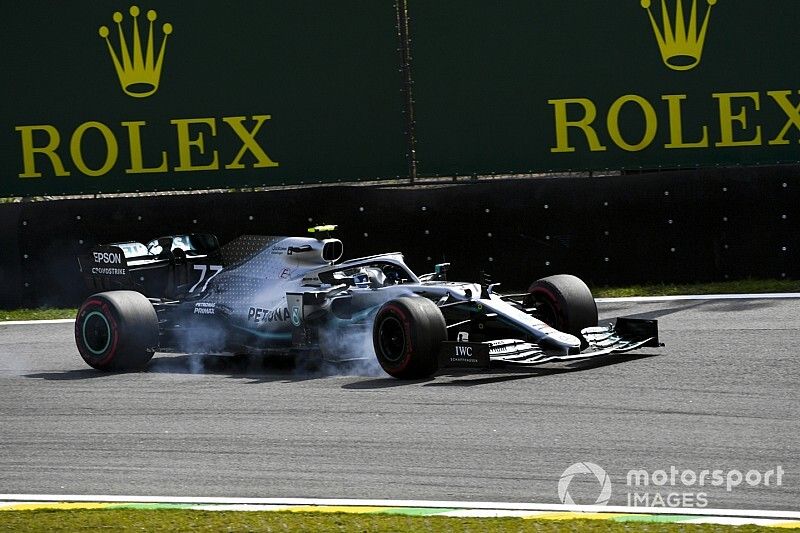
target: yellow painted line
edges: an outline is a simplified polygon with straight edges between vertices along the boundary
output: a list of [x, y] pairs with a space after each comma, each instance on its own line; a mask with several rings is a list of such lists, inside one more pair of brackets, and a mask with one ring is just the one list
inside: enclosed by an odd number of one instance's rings
[[12, 504], [8, 506], [4, 506], [0, 507], [0, 511], [44, 510], [49, 509], [54, 510], [89, 509], [104, 509], [116, 504], [106, 503], [76, 502], [64, 502], [52, 503], [42, 502], [40, 503], [26, 503]]
[[770, 527], [782, 528], [793, 529], [800, 529], [800, 521], [792, 521], [790, 522], [778, 522], [774, 524], [773, 523]]

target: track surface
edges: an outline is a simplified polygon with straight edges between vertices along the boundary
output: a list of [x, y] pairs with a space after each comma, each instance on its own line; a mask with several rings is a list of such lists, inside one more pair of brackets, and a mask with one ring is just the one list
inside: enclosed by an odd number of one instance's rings
[[[404, 383], [380, 376], [335, 376], [325, 372], [308, 375], [259, 360], [241, 363], [184, 356], [157, 355], [147, 373], [107, 375], [86, 368], [74, 347], [71, 324], [0, 325], [0, 493], [137, 494], [141, 495], [381, 498], [559, 503], [557, 485], [562, 472], [574, 462], [589, 461], [604, 467], [614, 486], [610, 504], [628, 505], [628, 492], [705, 492], [709, 507], [800, 510], [800, 355], [800, 300], [729, 300], [599, 304], [602, 321], [625, 315], [659, 319], [662, 339], [668, 346], [575, 369], [556, 365], [533, 372], [439, 375], [429, 381]], [[630, 469], [769, 470], [780, 465], [784, 471], [782, 486], [737, 487], [728, 493], [723, 487], [626, 487], [626, 474]], [[577, 503], [594, 503], [600, 487], [592, 475], [577, 475], [568, 489]]]

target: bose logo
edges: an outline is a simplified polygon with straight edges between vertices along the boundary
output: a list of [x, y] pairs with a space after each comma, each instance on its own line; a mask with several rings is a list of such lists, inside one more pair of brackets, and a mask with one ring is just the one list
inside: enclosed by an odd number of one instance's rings
[[117, 264], [122, 263], [122, 256], [120, 253], [104, 252], [93, 252], [94, 260], [96, 263]]
[[461, 356], [472, 357], [473, 355], [473, 348], [470, 346], [456, 346], [455, 349], [455, 355], [457, 356]]

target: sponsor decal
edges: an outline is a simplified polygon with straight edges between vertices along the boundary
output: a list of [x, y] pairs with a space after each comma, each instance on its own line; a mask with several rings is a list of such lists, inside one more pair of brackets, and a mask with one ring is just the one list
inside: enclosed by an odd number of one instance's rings
[[461, 357], [462, 358], [472, 358], [473, 354], [473, 350], [471, 346], [456, 345], [454, 348], [455, 350], [455, 357], [457, 358]]
[[250, 307], [248, 313], [248, 321], [252, 321], [257, 324], [267, 322], [281, 322], [289, 320], [290, 316], [288, 308], [267, 309], [255, 307]]
[[[92, 119], [82, 122], [72, 131], [61, 131], [55, 125], [46, 123], [17, 125], [14, 130], [19, 132], [22, 168], [18, 178], [37, 178], [55, 176], [69, 176], [75, 171], [86, 176], [97, 177], [115, 173], [136, 174], [207, 171], [220, 169], [231, 170], [278, 167], [279, 163], [270, 158], [256, 137], [265, 123], [272, 118], [268, 113], [248, 116], [173, 118], [163, 120], [169, 124], [154, 125], [142, 120], [133, 119], [111, 124]], [[158, 13], [150, 8], [143, 17], [140, 8], [134, 5], [129, 10], [131, 21], [128, 25], [122, 12], [114, 12], [112, 16], [116, 29], [102, 24], [97, 31], [105, 43], [122, 90], [128, 96], [141, 99], [155, 94], [158, 90], [165, 58], [168, 38], [173, 33], [173, 25], [168, 21], [157, 28]], [[148, 129], [158, 128], [161, 134], [171, 124], [173, 141], [146, 155], [143, 148]], [[237, 152], [223, 153], [217, 150], [213, 139], [225, 136], [241, 143]], [[84, 146], [84, 138], [100, 139], [101, 162], [89, 167], [86, 155], [97, 151], [98, 147], [88, 148]], [[130, 154], [129, 166], [123, 169], [118, 163]], [[147, 165], [144, 160], [161, 162]]]
[[[660, 121], [656, 109], [658, 105], [665, 108], [669, 141], [662, 146], [667, 149], [726, 148], [770, 145], [768, 146], [786, 145], [792, 142], [787, 136], [792, 129], [800, 130], [800, 102], [791, 90], [771, 90], [764, 93], [758, 91], [726, 92], [713, 93], [709, 98], [715, 101], [715, 114], [719, 120], [719, 130], [717, 139], [710, 139], [710, 126], [706, 124], [693, 125], [693, 136], [686, 135], [683, 113], [683, 103], [690, 97], [686, 94], [672, 94], [662, 95], [660, 104], [653, 104], [642, 96], [634, 94], [623, 95], [614, 101], [607, 110], [605, 120], [598, 120], [598, 109], [594, 102], [587, 98], [552, 99], [547, 102], [554, 107], [556, 146], [550, 149], [554, 153], [572, 153], [577, 150], [570, 138], [570, 133], [582, 134], [591, 152], [607, 151], [609, 143], [603, 144], [600, 137], [604, 125], [611, 141], [616, 147], [629, 152], [643, 151], [654, 143], [664, 120]], [[623, 107], [632, 109], [643, 118], [645, 127], [640, 139], [624, 139], [620, 126], [620, 117]], [[751, 119], [762, 111], [762, 106], [768, 106], [780, 111], [785, 117], [785, 122], [770, 125], [756, 123]], [[581, 117], [573, 120], [567, 117]]]
[[280, 275], [280, 278], [283, 279], [289, 279], [290, 275], [291, 272], [289, 268], [284, 268]]
[[[800, 132], [800, 101], [797, 97], [798, 91], [782, 87], [776, 90], [711, 91], [710, 95], [692, 95], [682, 90], [672, 94], [662, 94], [656, 102], [637, 94], [624, 94], [613, 100], [607, 109], [598, 108], [596, 101], [588, 97], [547, 99], [553, 111], [555, 141], [550, 153], [576, 153], [583, 144], [591, 152], [603, 152], [614, 148], [629, 152], [641, 152], [659, 143], [666, 150], [683, 150], [775, 146], [785, 146], [797, 141], [788, 134]], [[694, 69], [700, 64], [711, 26], [712, 10], [718, 0], [692, 0], [691, 8], [685, 8], [683, 0], [670, 3], [662, 0], [658, 14], [651, 0], [640, 0], [640, 4], [647, 12], [651, 28], [664, 65], [673, 71], [682, 72]], [[688, 122], [684, 112], [687, 101], [704, 98], [718, 125]], [[640, 117], [644, 124], [642, 133], [632, 137], [630, 133], [623, 133], [621, 116], [631, 114]], [[769, 124], [761, 117], [774, 115], [782, 117]], [[717, 125], [719, 130], [712, 139], [711, 130]]]
[[447, 342], [443, 342], [439, 354], [439, 363], [442, 368], [452, 367], [473, 368], [488, 368], [490, 363], [489, 345], [485, 343], [473, 343], [461, 341], [457, 342]]
[[672, 70], [681, 71], [691, 70], [700, 63], [711, 16], [712, 7], [716, 4], [718, 0], [706, 0], [707, 6], [702, 25], [698, 27], [698, 20], [697, 0], [693, 0], [688, 29], [684, 13], [683, 0], [677, 0], [673, 19], [670, 18], [666, 3], [662, 3], [662, 12], [663, 28], [659, 24], [653, 12], [650, 0], [641, 0], [641, 6], [647, 10], [653, 31], [661, 53], [664, 64]]
[[[119, 48], [116, 50], [109, 37], [111, 32], [107, 26], [100, 26], [98, 33], [105, 41], [122, 88], [126, 95], [136, 98], [142, 98], [150, 96], [157, 91], [166, 50], [167, 38], [173, 30], [171, 23], [164, 23], [161, 27], [162, 37], [159, 51], [155, 54], [154, 24], [157, 18], [157, 11], [150, 9], [145, 16], [149, 22], [146, 46], [143, 46], [138, 18], [140, 13], [139, 6], [130, 6], [129, 12], [132, 18], [131, 31], [126, 37], [123, 27], [123, 14], [118, 11], [113, 14], [112, 18], [117, 27], [119, 38]], [[128, 45], [129, 40], [132, 45], [132, 51]]]
[[215, 311], [216, 303], [206, 302], [199, 302], [195, 304], [193, 314], [206, 315], [214, 315]]
[[122, 264], [122, 254], [118, 252], [93, 252], [93, 258], [96, 263], [117, 264]]
[[288, 249], [287, 247], [283, 246], [273, 246], [270, 253], [273, 255], [282, 255], [286, 253]]
[[[213, 141], [205, 142], [209, 138], [214, 139], [218, 134], [218, 122], [216, 117], [188, 118], [177, 118], [168, 121], [175, 127], [175, 144], [177, 148], [177, 164], [169, 164], [170, 157], [165, 149], [160, 152], [161, 163], [157, 166], [145, 166], [144, 161], [142, 133], [148, 122], [141, 120], [121, 121], [120, 126], [126, 131], [121, 137], [107, 124], [92, 120], [82, 123], [68, 135], [63, 135], [54, 125], [46, 124], [16, 126], [15, 130], [19, 132], [22, 152], [23, 172], [17, 175], [21, 178], [38, 178], [44, 175], [70, 176], [71, 172], [63, 161], [68, 154], [74, 168], [84, 175], [94, 177], [106, 175], [117, 167], [120, 154], [120, 143], [129, 150], [130, 166], [123, 171], [127, 174], [136, 174], [216, 170], [223, 168], [227, 170], [239, 170], [248, 168], [242, 161], [248, 151], [255, 160], [249, 168], [277, 167], [278, 163], [271, 160], [255, 137], [270, 115], [253, 115], [254, 126], [245, 126], [246, 116], [222, 117], [221, 122], [228, 126], [223, 133], [232, 134], [241, 142], [241, 147], [236, 155], [228, 154], [227, 163], [219, 161], [223, 156], [213, 146]], [[104, 145], [103, 163], [95, 168], [88, 167], [84, 155], [83, 140], [88, 131], [93, 136], [99, 135]], [[61, 145], [62, 138], [69, 138], [69, 148], [65, 150]], [[41, 165], [37, 167], [36, 155], [44, 156], [38, 160]], [[45, 168], [44, 161], [50, 162], [49, 169]]]
[[94, 267], [90, 270], [92, 274], [108, 275], [127, 275], [127, 268], [98, 267]]
[[299, 307], [295, 306], [292, 307], [291, 321], [294, 326], [297, 327], [301, 325], [301, 318], [300, 311]]

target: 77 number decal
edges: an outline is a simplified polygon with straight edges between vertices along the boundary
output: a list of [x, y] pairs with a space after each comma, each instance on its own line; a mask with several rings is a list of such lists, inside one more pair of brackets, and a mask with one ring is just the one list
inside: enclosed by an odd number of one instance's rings
[[[205, 291], [209, 282], [224, 269], [222, 265], [216, 265], [194, 264], [194, 270], [200, 270], [200, 279], [189, 289], [189, 293], [193, 293], [202, 282], [203, 284], [200, 292]], [[210, 276], [206, 277], [210, 271], [212, 273]]]

